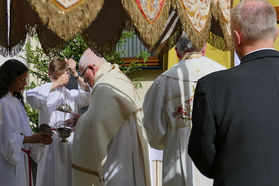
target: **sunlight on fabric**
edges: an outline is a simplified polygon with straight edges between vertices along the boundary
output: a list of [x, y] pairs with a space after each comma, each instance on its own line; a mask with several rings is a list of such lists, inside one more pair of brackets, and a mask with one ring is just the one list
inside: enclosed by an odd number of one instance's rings
[[[112, 178], [118, 174], [119, 170], [121, 170], [123, 166], [115, 161], [113, 161], [108, 170], [104, 175], [105, 180], [112, 180]], [[106, 182], [103, 183], [106, 185]]]
[[[184, 82], [182, 81], [178, 81], [181, 95], [181, 103], [184, 103], [185, 95], [184, 89], [185, 90], [184, 86]], [[181, 68], [177, 70], [178, 76], [179, 79], [183, 79], [183, 72]], [[182, 106], [185, 107], [185, 105]]]

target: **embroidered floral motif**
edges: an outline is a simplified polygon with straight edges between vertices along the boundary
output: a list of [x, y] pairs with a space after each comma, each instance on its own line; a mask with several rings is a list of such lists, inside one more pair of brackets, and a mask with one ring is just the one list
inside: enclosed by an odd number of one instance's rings
[[185, 101], [185, 105], [183, 104], [178, 107], [176, 107], [174, 112], [172, 112], [172, 117], [176, 119], [183, 119], [184, 121], [191, 120], [192, 120], [192, 111], [193, 95], [191, 98]]

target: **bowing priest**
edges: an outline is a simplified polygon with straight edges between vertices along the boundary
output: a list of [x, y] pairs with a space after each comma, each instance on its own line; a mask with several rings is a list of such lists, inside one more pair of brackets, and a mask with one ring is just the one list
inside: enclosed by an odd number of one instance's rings
[[83, 115], [78, 118], [73, 143], [73, 157], [72, 161], [73, 181], [73, 186], [97, 186], [101, 185], [112, 186], [151, 186], [148, 149], [148, 143], [142, 125], [142, 103], [138, 94], [132, 83], [120, 70], [118, 65], [107, 62], [104, 58], [99, 57], [89, 49], [84, 52], [79, 62], [79, 66], [85, 81], [92, 89], [91, 101], [88, 110]]

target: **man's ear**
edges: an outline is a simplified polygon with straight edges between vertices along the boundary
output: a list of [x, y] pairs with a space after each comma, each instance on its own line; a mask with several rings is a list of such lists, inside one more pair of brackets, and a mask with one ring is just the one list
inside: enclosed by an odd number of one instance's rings
[[94, 65], [90, 64], [89, 66], [88, 64], [88, 68], [91, 70], [94, 70]]
[[235, 44], [240, 45], [243, 41], [242, 42], [242, 37], [240, 33], [236, 30], [234, 30], [233, 33], [235, 40], [234, 38], [235, 42], [234, 40]]

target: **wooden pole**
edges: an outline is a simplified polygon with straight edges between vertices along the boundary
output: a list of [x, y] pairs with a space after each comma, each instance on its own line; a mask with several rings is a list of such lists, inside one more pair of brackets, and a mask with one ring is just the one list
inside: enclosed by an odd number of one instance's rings
[[276, 6], [274, 7], [277, 13], [277, 23], [279, 23], [279, 6]]

